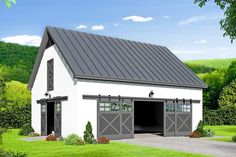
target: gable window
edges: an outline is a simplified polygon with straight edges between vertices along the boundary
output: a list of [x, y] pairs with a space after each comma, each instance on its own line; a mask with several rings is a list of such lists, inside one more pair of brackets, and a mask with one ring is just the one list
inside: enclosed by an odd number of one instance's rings
[[54, 60], [52, 59], [50, 60], [48, 60], [47, 63], [47, 91], [52, 91], [54, 88]]

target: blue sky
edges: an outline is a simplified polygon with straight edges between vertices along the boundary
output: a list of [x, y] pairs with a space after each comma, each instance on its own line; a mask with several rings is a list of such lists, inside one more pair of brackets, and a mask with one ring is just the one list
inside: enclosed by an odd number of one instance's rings
[[46, 25], [55, 26], [87, 32], [134, 40], [143, 42], [147, 42], [166, 46], [182, 60], [217, 58], [227, 58], [236, 57], [236, 44], [231, 44], [229, 38], [223, 37], [223, 31], [220, 30], [219, 21], [223, 16], [223, 12], [211, 2], [205, 8], [200, 8], [192, 2], [195, 0], [180, 0], [176, 1], [156, 0], [17, 0], [17, 4], [10, 8], [6, 8], [3, 4], [0, 4], [0, 39], [9, 42], [16, 42], [21, 44], [34, 45], [38, 45]]

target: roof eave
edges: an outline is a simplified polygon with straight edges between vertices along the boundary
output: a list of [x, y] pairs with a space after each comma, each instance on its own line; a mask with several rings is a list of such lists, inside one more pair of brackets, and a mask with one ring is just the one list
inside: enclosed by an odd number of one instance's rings
[[169, 86], [180, 87], [197, 88], [201, 89], [205, 89], [208, 87], [205, 85], [196, 85], [182, 84], [178, 84], [162, 82], [155, 82], [139, 80], [135, 80], [121, 79], [105, 78], [100, 77], [86, 76], [76, 75], [75, 78], [81, 80], [86, 80], [103, 81], [117, 82], [130, 83], [139, 84], [154, 85]]

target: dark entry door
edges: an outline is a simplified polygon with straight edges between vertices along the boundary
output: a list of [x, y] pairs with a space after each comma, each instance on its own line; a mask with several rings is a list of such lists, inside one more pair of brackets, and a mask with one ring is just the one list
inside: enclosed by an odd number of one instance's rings
[[60, 101], [56, 101], [54, 102], [49, 102], [41, 103], [41, 135], [46, 136], [52, 133], [53, 130], [58, 138], [59, 137], [61, 136], [61, 103]]
[[55, 103], [53, 102], [47, 102], [47, 135], [48, 135], [52, 133], [53, 130], [54, 132], [54, 121], [55, 123], [54, 117], [55, 111], [54, 107]]
[[167, 101], [164, 106], [164, 136], [185, 136], [191, 135], [192, 131], [192, 105], [190, 101]]
[[129, 102], [119, 102], [105, 101], [101, 101], [103, 102], [98, 102], [98, 137], [104, 136], [110, 139], [112, 139], [133, 138], [134, 134], [133, 121], [133, 109], [131, 101]]

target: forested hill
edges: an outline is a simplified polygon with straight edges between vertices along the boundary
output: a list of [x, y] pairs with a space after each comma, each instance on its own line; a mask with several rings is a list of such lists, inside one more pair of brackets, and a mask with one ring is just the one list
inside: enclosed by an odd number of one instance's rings
[[9, 43], [5, 43], [0, 41], [0, 77], [2, 77], [7, 81], [16, 80], [21, 82], [26, 83], [28, 82], [31, 71], [38, 51], [38, 47], [28, 46], [24, 46], [17, 44]]
[[236, 61], [236, 58], [229, 58], [227, 59], [211, 59], [197, 60], [185, 61], [184, 63], [190, 66], [190, 68], [194, 67], [195, 66], [195, 70], [197, 70], [196, 68], [199, 67], [201, 67], [203, 71], [196, 71], [194, 72], [200, 73], [204, 73], [203, 67], [204, 69], [205, 67], [205, 71], [210, 70], [211, 68], [211, 70], [215, 69], [222, 70], [227, 69], [230, 65], [232, 61]]
[[[17, 44], [9, 43], [5, 43], [0, 41], [0, 78], [2, 77], [8, 82], [12, 80], [20, 81], [20, 82], [24, 83], [28, 83], [29, 79], [35, 59], [38, 51], [38, 47], [30, 46], [24, 46]], [[218, 59], [204, 60], [200, 60], [186, 61], [185, 64], [189, 67], [197, 74], [200, 76], [207, 73], [217, 70], [227, 69], [233, 60], [236, 60], [236, 58], [231, 58], [233, 59]]]

